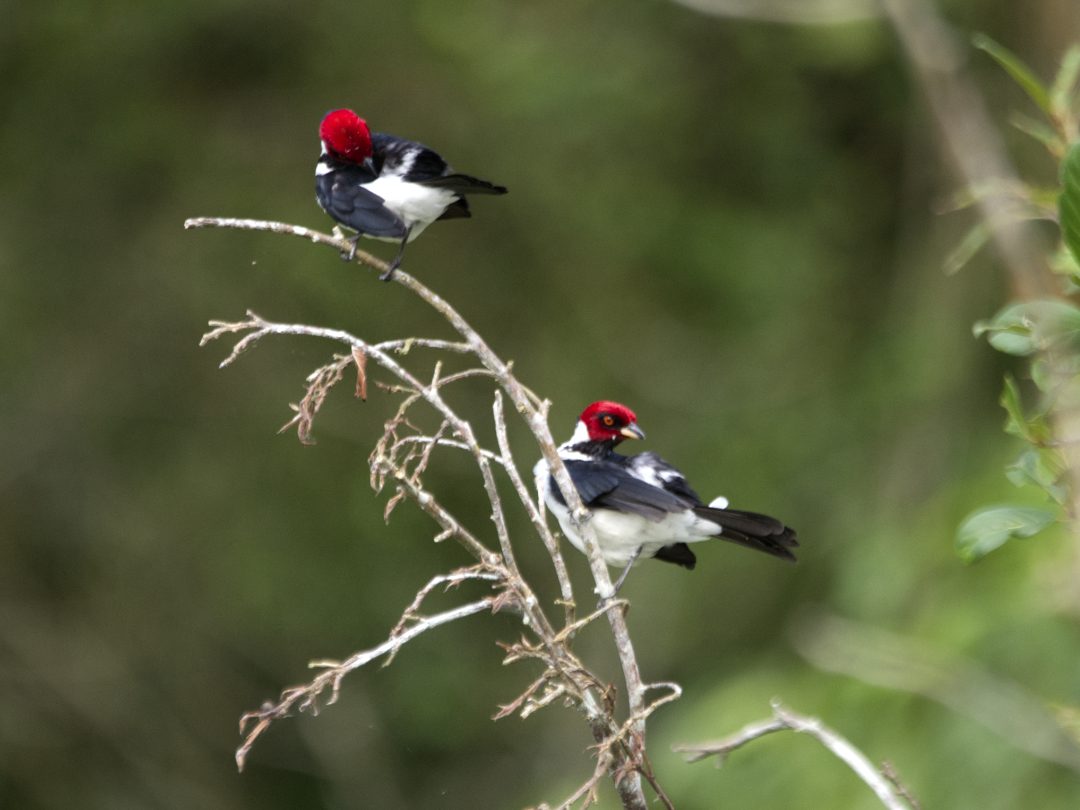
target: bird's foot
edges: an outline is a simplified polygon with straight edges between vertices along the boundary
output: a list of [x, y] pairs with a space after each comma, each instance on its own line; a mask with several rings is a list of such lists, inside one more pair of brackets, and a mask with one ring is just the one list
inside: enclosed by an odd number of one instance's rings
[[391, 281], [395, 271], [397, 270], [401, 263], [401, 259], [400, 255], [389, 264], [387, 270], [382, 273], [378, 276], [379, 280], [386, 282]]
[[617, 608], [621, 608], [624, 615], [629, 612], [630, 603], [627, 599], [618, 597], [616, 593], [612, 593], [611, 595], [599, 597], [597, 604], [597, 612], [603, 612]]
[[350, 244], [350, 249], [347, 251], [342, 251], [340, 256], [343, 261], [352, 262], [355, 258], [358, 247], [359, 235], [349, 240]]

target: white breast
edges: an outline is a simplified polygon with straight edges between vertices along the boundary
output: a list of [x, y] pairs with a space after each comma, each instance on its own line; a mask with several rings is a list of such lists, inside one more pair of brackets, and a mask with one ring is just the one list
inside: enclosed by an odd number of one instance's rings
[[443, 213], [458, 197], [455, 193], [445, 189], [433, 188], [405, 181], [399, 175], [382, 175], [363, 187], [382, 198], [386, 207], [402, 219], [411, 230], [409, 237], [410, 242]]
[[[698, 517], [690, 510], [668, 514], [659, 521], [652, 521], [642, 516], [605, 509], [592, 509], [590, 525], [595, 533], [605, 561], [610, 566], [624, 568], [641, 548], [639, 560], [651, 558], [662, 547], [677, 542], [699, 542], [719, 535], [722, 529], [718, 524]], [[584, 542], [575, 530], [566, 506], [558, 502], [550, 491], [548, 465], [543, 459], [533, 468], [539, 493], [543, 494], [545, 504], [555, 517], [568, 541], [581, 552], [585, 553]]]

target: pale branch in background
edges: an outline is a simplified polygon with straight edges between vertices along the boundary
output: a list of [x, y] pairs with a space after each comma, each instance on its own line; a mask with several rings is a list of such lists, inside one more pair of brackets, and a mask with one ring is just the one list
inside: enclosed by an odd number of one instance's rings
[[[587, 802], [595, 794], [598, 773], [610, 776], [624, 808], [647, 809], [641, 779], [647, 780], [664, 807], [673, 807], [654, 775], [646, 752], [646, 719], [661, 706], [678, 698], [682, 690], [674, 683], [646, 684], [642, 681], [620, 601], [615, 601], [575, 622], [573, 590], [558, 545], [547, 526], [540, 501], [528, 490], [511, 454], [502, 396], [506, 396], [525, 422], [552, 471], [585, 541], [598, 595], [611, 596], [612, 584], [587, 520], [588, 514], [561, 461], [546, 421], [549, 405], [516, 380], [510, 363], [502, 361], [451, 305], [400, 269], [390, 278], [432, 306], [462, 338], [462, 342], [413, 337], [373, 344], [343, 330], [270, 322], [251, 312], [240, 322], [213, 321], [201, 344], [230, 334], [238, 340], [221, 365], [226, 367], [263, 338], [272, 335], [308, 336], [334, 341], [347, 349], [307, 377], [305, 394], [286, 428], [295, 425], [301, 441], [311, 441], [312, 425], [330, 390], [344, 379], [351, 364], [357, 370], [356, 395], [366, 399], [371, 364], [390, 374], [394, 382], [375, 385], [403, 398], [369, 458], [372, 487], [378, 492], [389, 484], [395, 490], [386, 506], [386, 518], [402, 500], [409, 500], [432, 518], [438, 528], [435, 542], [454, 538], [477, 563], [433, 578], [415, 594], [385, 643], [339, 663], [323, 662], [329, 668], [309, 684], [284, 690], [278, 702], [246, 715], [244, 721], [258, 720], [236, 755], [241, 766], [256, 738], [274, 721], [294, 709], [317, 709], [316, 699], [329, 684], [333, 689], [331, 703], [344, 674], [384, 654], [391, 660], [405, 643], [428, 629], [486, 609], [519, 614], [525, 633], [519, 642], [507, 645], [506, 663], [535, 659], [543, 669], [517, 699], [503, 705], [496, 717], [517, 713], [524, 717], [559, 700], [583, 712], [594, 738], [597, 767], [571, 800]], [[470, 453], [481, 475], [498, 546], [494, 549], [445, 508], [422, 479], [438, 446]], [[520, 505], [552, 559], [565, 616], [563, 628], [553, 626], [516, 564], [509, 525], [495, 475], [505, 472]], [[628, 712], [626, 720], [617, 720], [613, 692], [569, 648], [576, 632], [601, 617], [608, 618], [626, 685]], [[499, 452], [480, 446], [471, 424], [452, 409], [441, 394], [445, 386], [484, 379], [496, 384], [491, 408]], [[288, 224], [253, 220], [200, 218], [187, 221], [186, 228], [220, 227], [288, 234], [346, 252], [352, 247], [347, 240]], [[496, 595], [428, 617], [420, 613], [424, 600], [438, 588], [455, 586], [471, 580], [487, 582]], [[420, 376], [405, 367], [403, 358], [416, 348], [476, 358], [481, 367], [444, 374], [441, 360], [435, 361], [431, 373]], [[422, 403], [435, 412], [439, 426], [428, 430], [411, 414]], [[386, 264], [358, 250], [356, 261], [385, 273]], [[663, 696], [647, 702], [648, 690], [665, 689]]]
[[789, 632], [796, 650], [813, 665], [824, 671], [843, 674], [880, 687], [921, 695], [979, 723], [1013, 746], [1032, 755], [1080, 773], [1080, 744], [1066, 732], [1044, 700], [1020, 684], [992, 673], [973, 661], [933, 648], [929, 644], [836, 616], [821, 614], [803, 619]]
[[[932, 3], [925, 0], [879, 0], [894, 29], [938, 125], [948, 156], [969, 188], [1016, 187], [1022, 184], [987, 111], [982, 95], [966, 72], [966, 50]], [[976, 200], [981, 215], [991, 228], [990, 234], [1021, 297], [1032, 298], [1050, 294], [1052, 290], [1050, 275], [1026, 225], [999, 227], [1010, 220], [1010, 199], [1000, 194], [979, 194]]]
[[910, 805], [911, 810], [922, 810], [922, 805], [913, 794], [906, 784], [902, 781], [899, 774], [892, 763], [886, 760], [882, 762], [881, 769], [882, 774], [896, 790], [899, 795]]
[[819, 719], [792, 712], [775, 699], [772, 703], [773, 718], [749, 724], [733, 734], [716, 742], [676, 746], [673, 750], [687, 754], [688, 762], [696, 762], [715, 755], [720, 765], [734, 751], [763, 736], [782, 731], [792, 731], [806, 734], [814, 738], [852, 770], [875, 794], [883, 806], [891, 810], [917, 810], [918, 805], [911, 800], [909, 791], [897, 789], [898, 779], [891, 767], [889, 776], [876, 768], [870, 760], [844, 737], [824, 724]]
[[716, 16], [743, 18], [780, 23], [804, 25], [834, 25], [876, 19], [882, 15], [880, 0], [674, 0], [679, 4], [700, 12]]

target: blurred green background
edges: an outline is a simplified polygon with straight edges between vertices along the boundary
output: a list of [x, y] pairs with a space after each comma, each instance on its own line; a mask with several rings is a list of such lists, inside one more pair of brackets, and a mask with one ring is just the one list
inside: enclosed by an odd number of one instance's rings
[[[408, 250], [406, 267], [458, 306], [531, 386], [554, 401], [552, 429], [565, 438], [582, 406], [602, 396], [631, 404], [654, 448], [683, 468], [704, 494], [783, 517], [805, 543], [797, 567], [719, 544], [701, 548], [696, 572], [647, 563], [629, 579], [630, 622], [646, 679], [680, 681], [686, 697], [653, 718], [650, 745], [659, 776], [680, 808], [875, 808], [870, 791], [811, 740], [782, 734], [734, 755], [725, 769], [684, 764], [669, 746], [718, 737], [767, 714], [772, 696], [826, 720], [877, 760], [890, 759], [927, 808], [1080, 807], [1079, 756], [1054, 737], [1051, 709], [1080, 705], [1080, 632], [1075, 540], [1062, 535], [1011, 545], [968, 568], [953, 553], [954, 527], [971, 509], [1015, 494], [1000, 469], [1020, 447], [1002, 433], [997, 398], [1004, 361], [971, 336], [970, 323], [995, 311], [1010, 293], [991, 254], [953, 278], [939, 268], [971, 218], [933, 213], [957, 186], [891, 31], [880, 22], [805, 29], [710, 17], [667, 2], [188, 2], [8, 4], [0, 35], [0, 361], [6, 381], [0, 407], [0, 806], [7, 808], [517, 807], [561, 799], [592, 771], [584, 722], [562, 708], [494, 723], [488, 718], [536, 675], [527, 663], [504, 668], [495, 641], [517, 638], [512, 618], [479, 616], [420, 638], [392, 666], [351, 675], [336, 706], [279, 723], [258, 744], [243, 776], [233, 766], [238, 715], [308, 677], [307, 660], [343, 656], [381, 641], [421, 583], [466, 559], [456, 547], [431, 545], [431, 523], [406, 505], [386, 528], [364, 462], [394, 403], [380, 391], [361, 404], [341, 385], [316, 423], [313, 448], [276, 434], [308, 373], [336, 348], [313, 340], [270, 339], [222, 373], [227, 344], [196, 347], [209, 318], [239, 319], [249, 307], [267, 318], [342, 327], [371, 340], [448, 332], [416, 299], [302, 240], [238, 232], [181, 230], [189, 215], [255, 216], [330, 228], [312, 196], [318, 120], [328, 108], [351, 105], [380, 129], [430, 142], [460, 169], [510, 186], [510, 196], [476, 200], [473, 221], [436, 224]], [[944, 10], [961, 32], [986, 31], [1049, 75], [1080, 27], [1073, 0], [956, 0]], [[888, 631], [937, 661], [950, 683], [888, 667], [893, 684], [852, 676], [868, 632]], [[448, 450], [427, 480], [459, 514], [490, 535], [474, 473]], [[984, 56], [971, 65], [1001, 127], [1024, 97]], [[619, 677], [608, 634], [598, 625], [577, 646], [609, 678]], [[1006, 131], [1024, 176], [1051, 184], [1054, 165]], [[522, 562], [546, 591], [554, 586], [525, 522], [516, 516]], [[457, 403], [486, 426], [489, 398], [477, 387]], [[1031, 754], [1030, 738], [1048, 739], [1072, 766]], [[525, 467], [536, 454], [517, 425], [515, 451]], [[574, 577], [588, 599], [586, 562], [570, 551]], [[826, 634], [828, 614], [856, 622]]]

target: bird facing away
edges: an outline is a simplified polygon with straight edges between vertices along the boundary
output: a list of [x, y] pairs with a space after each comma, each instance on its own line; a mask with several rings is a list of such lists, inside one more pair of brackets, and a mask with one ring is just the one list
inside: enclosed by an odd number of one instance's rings
[[[624, 569], [615, 587], [619, 589], [632, 565], [641, 558], [653, 558], [693, 569], [697, 559], [687, 544], [718, 538], [793, 562], [795, 557], [791, 549], [798, 545], [795, 531], [777, 519], [761, 514], [728, 508], [727, 500], [719, 497], [706, 505], [688, 484], [683, 474], [652, 451], [624, 457], [613, 450], [624, 439], [644, 439], [633, 410], [612, 401], [597, 401], [588, 406], [581, 414], [571, 438], [558, 451], [583, 502], [591, 514], [590, 522], [606, 564]], [[584, 552], [584, 542], [576, 531], [568, 509], [545, 460], [541, 459], [533, 469], [538, 489], [572, 546]]]
[[359, 236], [399, 243], [399, 249], [388, 271], [379, 277], [387, 281], [401, 262], [405, 247], [435, 220], [471, 217], [466, 193], [504, 195], [507, 188], [470, 176], [454, 172], [441, 156], [422, 144], [384, 133], [372, 133], [364, 120], [351, 110], [339, 109], [327, 113], [320, 125], [321, 153], [316, 166], [316, 198], [321, 208], [339, 223], [356, 232], [350, 252], [344, 257], [351, 260], [355, 254]]

